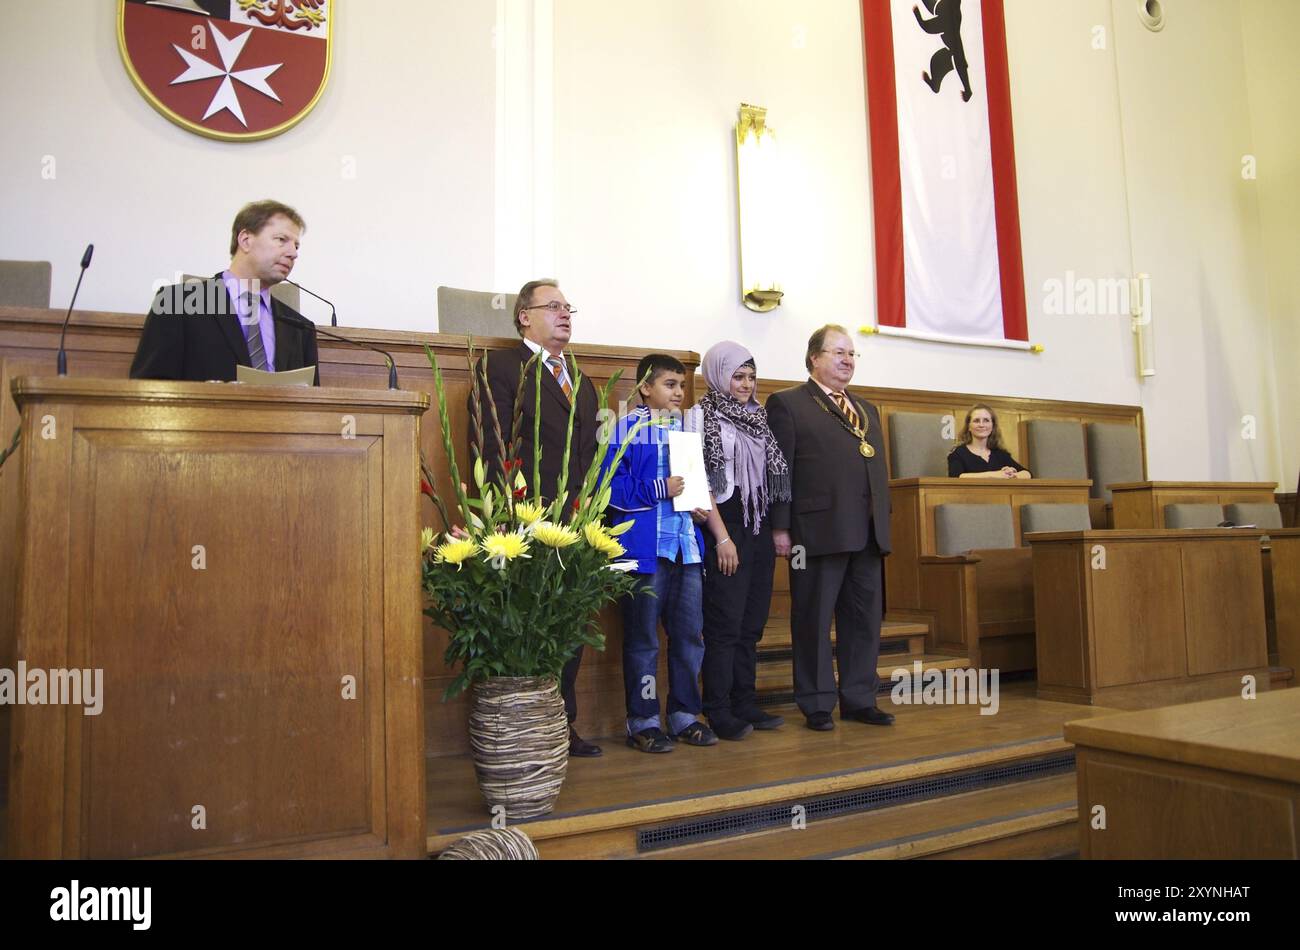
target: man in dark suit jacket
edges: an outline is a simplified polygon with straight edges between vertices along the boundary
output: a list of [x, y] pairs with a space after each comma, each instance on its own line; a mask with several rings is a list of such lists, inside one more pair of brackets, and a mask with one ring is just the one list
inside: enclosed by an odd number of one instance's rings
[[[806, 384], [772, 394], [766, 404], [770, 427], [791, 468], [792, 501], [771, 506], [771, 522], [777, 555], [790, 557], [791, 619], [795, 697], [810, 729], [825, 731], [835, 728], [831, 715], [838, 699], [842, 719], [889, 726], [895, 717], [876, 708], [877, 672], [883, 604], [882, 557], [890, 552], [888, 479], [878, 410], [846, 392], [855, 370], [856, 353], [846, 328], [831, 324], [816, 331], [809, 340], [805, 363], [812, 377]], [[829, 630], [833, 616], [836, 628], [835, 656], [839, 672], [838, 698]]]
[[[525, 284], [516, 299], [514, 321], [522, 341], [510, 349], [490, 352], [487, 364], [488, 387], [505, 440], [509, 440], [521, 372], [536, 353], [541, 357], [540, 467], [540, 495], [549, 502], [556, 497], [571, 407], [577, 400], [565, 493], [569, 501], [577, 495], [597, 450], [598, 401], [593, 383], [585, 379], [576, 390], [564, 349], [570, 340], [572, 310], [555, 280], [536, 280]], [[538, 362], [531, 365], [523, 389], [521, 429], [517, 456], [531, 495], [533, 488], [533, 440]], [[581, 739], [572, 725], [577, 716], [575, 685], [582, 654], [581, 647], [563, 670], [560, 686], [570, 724], [570, 755], [587, 757], [601, 755], [600, 747]], [[500, 470], [498, 446], [491, 422], [490, 408], [483, 404], [484, 460], [493, 478]], [[507, 459], [512, 447], [506, 446]]]
[[246, 205], [237, 215], [232, 227], [230, 267], [209, 280], [188, 282], [162, 288], [153, 299], [129, 374], [133, 378], [187, 380], [192, 381], [235, 380], [239, 364], [265, 370], [282, 371], [318, 364], [315, 324], [269, 294], [271, 286], [287, 278], [297, 258], [304, 223], [296, 211], [276, 201], [262, 201]]

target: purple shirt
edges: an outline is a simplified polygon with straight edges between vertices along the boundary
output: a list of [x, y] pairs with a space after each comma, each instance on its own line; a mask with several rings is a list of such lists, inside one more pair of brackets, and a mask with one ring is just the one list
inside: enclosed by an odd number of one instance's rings
[[235, 305], [237, 314], [247, 341], [253, 332], [260, 332], [266, 359], [266, 366], [269, 371], [275, 371], [275, 338], [274, 322], [271, 311], [270, 287], [263, 287], [260, 292], [259, 312], [255, 322], [250, 309], [244, 304], [243, 295], [247, 291], [248, 283], [227, 270], [221, 275], [228, 295]]

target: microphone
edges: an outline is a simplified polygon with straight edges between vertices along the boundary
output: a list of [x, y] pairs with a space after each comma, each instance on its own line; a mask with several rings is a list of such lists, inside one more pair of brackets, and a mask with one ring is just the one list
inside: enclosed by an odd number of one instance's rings
[[329, 305], [331, 309], [331, 326], [338, 326], [336, 309], [333, 303], [314, 292], [291, 280], [286, 279], [283, 281], [295, 287], [301, 291]]
[[388, 362], [389, 376], [388, 389], [393, 390], [399, 390], [395, 360], [390, 353], [375, 346], [332, 333], [315, 324], [305, 318], [282, 313], [277, 313], [273, 310], [272, 315], [275, 320], [282, 321], [301, 328], [310, 327], [320, 334], [332, 339], [352, 345], [368, 349], [384, 356]]
[[70, 318], [84, 275], [92, 260], [94, 245], [88, 243], [80, 263], [80, 272], [65, 319], [62, 326], [59, 349], [57, 355], [57, 375], [62, 376], [67, 376], [67, 358], [64, 346]]

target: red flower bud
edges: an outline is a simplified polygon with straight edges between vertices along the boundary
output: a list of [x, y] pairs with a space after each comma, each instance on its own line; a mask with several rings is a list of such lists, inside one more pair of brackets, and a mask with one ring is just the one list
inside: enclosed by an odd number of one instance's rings
[[526, 485], [513, 490], [513, 495], [514, 499], [519, 500], [525, 498], [527, 491]]
[[432, 486], [427, 481], [422, 478], [420, 484], [420, 489], [421, 493], [431, 498], [434, 498], [434, 492]]

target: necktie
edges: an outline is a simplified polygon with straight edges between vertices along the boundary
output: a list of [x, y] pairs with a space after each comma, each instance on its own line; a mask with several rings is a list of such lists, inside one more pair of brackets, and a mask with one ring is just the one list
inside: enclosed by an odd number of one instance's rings
[[859, 418], [852, 404], [848, 401], [843, 392], [837, 392], [832, 394], [834, 400], [853, 428], [857, 429], [860, 428], [860, 423]]
[[564, 376], [563, 371], [563, 364], [561, 358], [556, 356], [552, 356], [547, 359], [548, 366], [549, 365], [556, 380], [560, 385], [566, 397], [571, 399], [572, 387]]
[[265, 351], [260, 325], [260, 296], [250, 293], [245, 293], [242, 297], [248, 315], [246, 319], [250, 324], [247, 328], [247, 339], [250, 357], [250, 364], [252, 368], [260, 370], [267, 370]]

